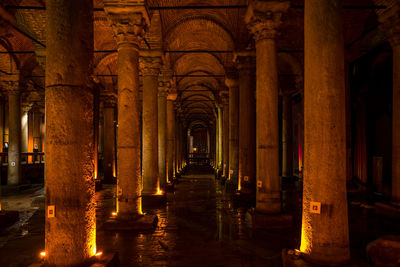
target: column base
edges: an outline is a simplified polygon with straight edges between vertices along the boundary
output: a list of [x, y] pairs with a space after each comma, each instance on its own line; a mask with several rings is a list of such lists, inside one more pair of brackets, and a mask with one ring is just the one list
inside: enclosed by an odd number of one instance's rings
[[[79, 264], [79, 266], [86, 267], [119, 267], [120, 265], [119, 256], [117, 252], [107, 252], [97, 256], [94, 256], [86, 262]], [[41, 261], [43, 262], [35, 263], [28, 266], [30, 267], [45, 267], [50, 265], [45, 261]]]
[[253, 228], [260, 229], [278, 229], [291, 228], [293, 225], [293, 218], [291, 215], [287, 214], [265, 214], [257, 212], [255, 212], [252, 216], [252, 222]]
[[400, 259], [400, 236], [391, 235], [387, 236], [384, 236], [374, 241], [370, 242], [367, 246], [367, 253], [368, 257], [373, 264], [373, 266], [398, 266]]
[[158, 219], [159, 218], [155, 215], [150, 215], [144, 214], [146, 215], [140, 215], [133, 219], [121, 219], [117, 217], [119, 216], [113, 217], [112, 217], [104, 223], [103, 227], [103, 230], [108, 231], [150, 231], [157, 227]]
[[321, 261], [315, 260], [310, 258], [309, 255], [305, 254], [302, 253], [298, 250], [283, 249], [281, 254], [282, 258], [282, 263], [283, 267], [301, 267], [334, 266], [358, 266], [358, 264], [355, 265], [354, 263], [350, 265], [350, 259], [345, 260], [336, 262], [334, 263], [331, 261]]
[[160, 207], [165, 206], [166, 204], [166, 195], [164, 194], [157, 195], [153, 194], [151, 195], [142, 195], [142, 204], [143, 208]]
[[374, 206], [375, 212], [377, 214], [386, 217], [394, 219], [400, 219], [400, 205], [399, 205], [396, 203], [390, 203], [376, 202]]
[[167, 183], [165, 187], [165, 192], [172, 193], [170, 192], [174, 192], [174, 186], [175, 188], [174, 183]]
[[17, 211], [7, 210], [8, 211], [4, 210], [0, 211], [0, 231], [12, 225], [19, 220], [19, 212]]

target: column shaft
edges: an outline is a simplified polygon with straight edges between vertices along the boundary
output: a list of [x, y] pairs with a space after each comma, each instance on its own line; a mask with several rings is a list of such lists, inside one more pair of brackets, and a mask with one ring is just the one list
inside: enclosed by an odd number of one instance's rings
[[223, 143], [222, 147], [223, 153], [223, 165], [222, 163], [223, 169], [223, 176], [226, 180], [229, 176], [229, 108], [228, 99], [224, 99], [223, 106], [223, 120], [222, 122], [223, 126], [222, 135]]
[[292, 142], [292, 136], [291, 103], [291, 98], [289, 94], [284, 94], [282, 97], [282, 177], [292, 177], [293, 173], [292, 167], [293, 163], [292, 164], [293, 159]]
[[158, 77], [159, 69], [151, 68], [150, 70], [144, 71], [143, 84], [143, 157], [143, 189], [142, 193], [146, 195], [152, 195], [158, 193], [159, 187], [158, 140]]
[[114, 112], [115, 108], [111, 105], [107, 105], [106, 102], [103, 109], [104, 131], [104, 139], [103, 158], [104, 180], [105, 183], [110, 183], [114, 182], [114, 161], [115, 147], [114, 124]]
[[119, 44], [118, 49], [118, 127], [117, 136], [118, 186], [120, 190], [119, 201], [119, 218], [128, 218], [142, 213], [141, 206], [141, 156], [140, 123], [139, 86], [138, 61], [139, 57], [138, 47], [135, 43], [126, 43]]
[[400, 203], [400, 75], [399, 77], [400, 69], [400, 41], [398, 44], [393, 46], [393, 92], [392, 133], [392, 201], [396, 203]]
[[229, 180], [232, 185], [236, 188], [238, 184], [238, 171], [239, 165], [238, 167], [239, 153], [238, 141], [239, 123], [239, 88], [237, 84], [229, 87]]
[[17, 90], [16, 92], [10, 92], [8, 97], [9, 101], [9, 136], [8, 159], [8, 174], [7, 185], [15, 185], [21, 183], [21, 153], [21, 110], [20, 105], [21, 103], [20, 94]]
[[[46, 4], [47, 27], [46, 84], [46, 165], [45, 169], [46, 185], [46, 229], [45, 236], [46, 258], [49, 265], [65, 266], [82, 264], [96, 253], [96, 232], [94, 171], [93, 162], [94, 157], [93, 128], [93, 93], [91, 87], [90, 76], [92, 72], [93, 46], [93, 0], [48, 0]], [[54, 207], [54, 213], [50, 214], [50, 207]]]
[[[346, 186], [346, 134], [344, 62], [344, 46], [341, 15], [341, 8], [342, 4], [340, 0], [305, 0], [305, 64], [304, 141], [304, 163], [303, 207], [301, 249], [310, 260], [322, 263], [341, 264], [349, 259], [349, 245]], [[312, 213], [312, 202], [321, 203], [320, 214]]]
[[158, 151], [159, 163], [158, 161], [160, 187], [161, 189], [165, 188], [167, 182], [166, 167], [166, 147], [167, 141], [166, 130], [167, 112], [166, 107], [167, 109], [167, 104], [166, 97], [164, 92], [160, 92], [158, 96]]
[[168, 182], [172, 182], [172, 181], [174, 177], [174, 170], [175, 148], [175, 118], [174, 103], [172, 100], [168, 100], [167, 103], [167, 168]]
[[245, 60], [250, 60], [250, 62], [239, 62], [239, 138], [239, 179], [241, 192], [246, 193], [254, 193], [255, 191], [256, 178], [255, 174], [256, 158], [256, 146], [255, 131], [256, 127], [255, 116], [255, 83], [254, 76], [255, 66], [250, 66], [252, 60], [251, 57], [245, 57]]

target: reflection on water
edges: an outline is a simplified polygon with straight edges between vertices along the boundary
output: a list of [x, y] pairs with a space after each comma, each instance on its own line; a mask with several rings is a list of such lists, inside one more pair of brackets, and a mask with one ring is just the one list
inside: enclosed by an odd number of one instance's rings
[[[176, 187], [175, 192], [168, 196], [169, 201], [165, 207], [156, 209], [148, 209], [143, 212], [159, 216], [159, 225], [152, 233], [140, 233], [122, 232], [118, 233], [98, 231], [98, 248], [104, 251], [110, 250], [119, 251], [121, 266], [202, 266], [206, 265], [215, 266], [228, 266], [255, 265], [280, 266], [280, 254], [281, 248], [290, 246], [293, 238], [282, 238], [282, 234], [273, 234], [266, 232], [254, 234], [251, 228], [251, 218], [246, 208], [234, 206], [229, 197], [223, 194], [223, 188], [218, 181], [215, 181], [214, 176], [204, 170], [194, 170], [201, 175], [191, 174], [182, 177]], [[107, 188], [98, 194], [98, 223], [100, 226], [113, 210], [112, 188]]]

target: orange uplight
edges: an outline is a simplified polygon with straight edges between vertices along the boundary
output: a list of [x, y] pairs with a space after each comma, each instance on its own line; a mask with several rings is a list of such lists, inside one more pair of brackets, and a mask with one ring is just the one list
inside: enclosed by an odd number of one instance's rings
[[101, 256], [103, 253], [104, 252], [99, 251], [101, 252], [98, 252], [94, 255], [97, 257]]
[[47, 252], [43, 251], [41, 252], [40, 253], [40, 257], [42, 258], [46, 257], [46, 253]]
[[163, 195], [163, 191], [160, 189], [158, 189], [156, 195]]
[[112, 212], [112, 216], [117, 216], [118, 213], [116, 212]]

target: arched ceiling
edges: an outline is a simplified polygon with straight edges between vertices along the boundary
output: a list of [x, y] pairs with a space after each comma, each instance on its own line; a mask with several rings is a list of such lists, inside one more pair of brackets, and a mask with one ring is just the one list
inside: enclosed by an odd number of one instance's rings
[[[163, 51], [164, 68], [169, 68], [173, 74], [171, 83], [176, 85], [178, 96], [176, 101], [189, 125], [196, 121], [208, 124], [213, 123], [215, 115], [215, 107], [221, 91], [225, 91], [225, 73], [234, 66], [232, 52], [245, 50], [247, 48], [254, 49], [254, 43], [243, 20], [249, 0], [148, 0], [147, 4], [149, 8], [152, 26], [146, 36], [146, 42], [141, 43], [141, 49], [155, 49]], [[0, 5], [13, 20], [14, 26], [0, 19], [0, 76], [18, 69], [30, 85], [39, 90], [44, 87], [44, 70], [38, 65], [37, 51], [45, 47], [45, 0], [2, 0]], [[279, 78], [281, 90], [297, 88], [301, 88], [303, 79], [303, 26], [304, 0], [291, 0], [292, 8], [285, 14], [279, 37], [277, 41]], [[103, 0], [94, 0], [94, 65], [94, 74], [105, 89], [116, 89], [117, 81], [117, 62], [116, 43], [103, 7]], [[378, 34], [375, 10], [370, 8], [346, 8], [344, 12], [345, 44], [349, 54], [354, 54], [354, 49], [358, 47], [358, 43], [364, 40], [368, 33]], [[374, 4], [372, 0], [343, 0], [344, 5], [353, 6], [370, 6]], [[19, 9], [14, 6], [26, 7], [30, 6], [39, 7], [34, 9]], [[16, 53], [6, 54], [10, 51], [25, 51], [28, 53]], [[223, 6], [229, 8], [214, 8]], [[4, 16], [4, 11], [0, 17]]]

